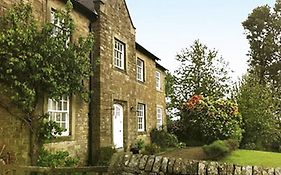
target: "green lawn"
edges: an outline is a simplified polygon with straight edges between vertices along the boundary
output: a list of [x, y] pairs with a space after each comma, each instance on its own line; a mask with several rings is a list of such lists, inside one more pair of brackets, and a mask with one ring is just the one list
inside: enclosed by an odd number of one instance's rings
[[[225, 158], [225, 159], [221, 160], [221, 162], [226, 162], [234, 164], [243, 165], [259, 166], [266, 167], [281, 167], [281, 153], [266, 152], [249, 150], [236, 150], [230, 155]], [[206, 160], [207, 158], [202, 148], [200, 147], [190, 147], [188, 148], [169, 150], [160, 154], [161, 156], [168, 157], [173, 157], [186, 159], [199, 160]]]
[[230, 155], [221, 161], [235, 164], [244, 165], [253, 165], [267, 167], [281, 167], [281, 153], [266, 152], [249, 150], [239, 150], [235, 151]]

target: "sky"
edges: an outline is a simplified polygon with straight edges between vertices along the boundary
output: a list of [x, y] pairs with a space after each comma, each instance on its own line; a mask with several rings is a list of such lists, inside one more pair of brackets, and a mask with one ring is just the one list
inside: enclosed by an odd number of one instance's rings
[[198, 39], [210, 49], [217, 49], [219, 56], [223, 57], [229, 64], [229, 68], [234, 72], [230, 74], [234, 81], [247, 72], [247, 63], [249, 46], [241, 23], [246, 20], [248, 16], [252, 11], [256, 7], [267, 4], [272, 7], [276, 0], [126, 0], [127, 4], [133, 23], [136, 28], [136, 38], [137, 42], [161, 59], [160, 64], [173, 73], [179, 65], [175, 59], [176, 54], [181, 52], [181, 49], [188, 48]]

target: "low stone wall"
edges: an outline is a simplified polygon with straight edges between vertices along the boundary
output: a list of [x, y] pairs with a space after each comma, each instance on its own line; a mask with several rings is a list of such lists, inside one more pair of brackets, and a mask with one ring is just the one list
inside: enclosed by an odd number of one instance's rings
[[255, 166], [242, 166], [230, 164], [214, 162], [198, 161], [184, 160], [180, 158], [176, 159], [159, 156], [137, 155], [128, 154], [118, 155], [114, 157], [109, 173], [115, 175], [281, 175], [281, 168], [263, 168]]

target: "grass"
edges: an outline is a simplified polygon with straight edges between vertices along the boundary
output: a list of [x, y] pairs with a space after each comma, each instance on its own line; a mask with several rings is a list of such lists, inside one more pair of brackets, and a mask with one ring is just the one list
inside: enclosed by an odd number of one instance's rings
[[[268, 152], [249, 150], [237, 150], [233, 152], [228, 156], [219, 162], [225, 162], [233, 164], [242, 165], [258, 166], [265, 167], [281, 167], [281, 153]], [[163, 153], [160, 153], [161, 156], [168, 157], [173, 157], [186, 159], [195, 160], [206, 160], [207, 158], [201, 147], [188, 147], [190, 148], [177, 149], [173, 150], [169, 150]]]
[[220, 161], [230, 163], [236, 164], [243, 165], [252, 165], [266, 167], [281, 167], [281, 153], [265, 152], [261, 151], [247, 150], [236, 150], [230, 155], [224, 159]]

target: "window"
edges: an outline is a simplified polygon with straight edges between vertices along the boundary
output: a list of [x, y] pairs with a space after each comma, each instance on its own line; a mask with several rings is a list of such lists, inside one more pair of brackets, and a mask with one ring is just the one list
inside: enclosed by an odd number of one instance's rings
[[62, 98], [57, 101], [52, 99], [48, 99], [48, 109], [49, 119], [58, 123], [60, 127], [64, 128], [65, 130], [62, 134], [61, 136], [68, 136], [69, 134], [69, 98], [65, 96], [62, 97]]
[[138, 127], [138, 131], [141, 132], [145, 131], [145, 105], [140, 103], [137, 105], [137, 118], [138, 122], [137, 123]]
[[116, 39], [115, 38], [114, 49], [114, 66], [120, 69], [124, 70], [125, 64], [125, 44]]
[[68, 44], [70, 41], [70, 32], [67, 30], [63, 30], [63, 26], [64, 20], [63, 20], [59, 18], [58, 17], [56, 13], [58, 13], [53, 9], [51, 9], [51, 23], [55, 26], [53, 30], [53, 35], [52, 35], [53, 37], [57, 36], [61, 31], [61, 33], [65, 32], [66, 35], [69, 35], [66, 40], [66, 46], [68, 46]]
[[138, 58], [137, 61], [137, 80], [143, 82], [144, 82], [144, 61]]
[[162, 108], [161, 107], [157, 107], [156, 110], [156, 116], [157, 114], [156, 119], [157, 117], [156, 127], [158, 130], [162, 129], [163, 123]]
[[161, 75], [159, 71], [156, 71], [156, 88], [159, 92], [161, 89]]

